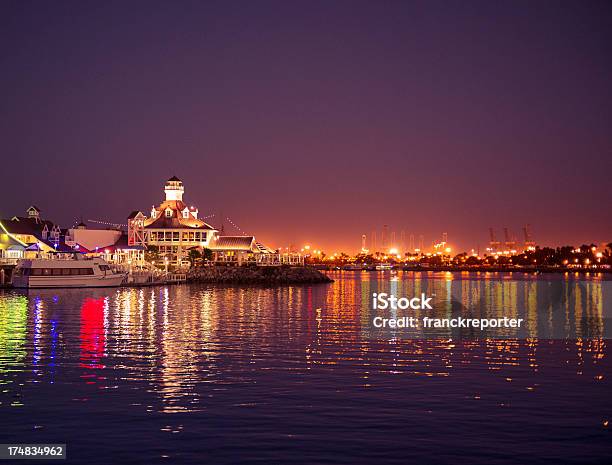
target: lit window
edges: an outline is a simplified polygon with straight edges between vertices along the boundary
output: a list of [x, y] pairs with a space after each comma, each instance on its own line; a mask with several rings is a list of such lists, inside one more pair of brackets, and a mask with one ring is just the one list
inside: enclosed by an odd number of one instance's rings
[[189, 212], [188, 210], [184, 210], [183, 213], [183, 218], [187, 219], [188, 217], [189, 219]]
[[172, 217], [172, 210], [170, 209], [168, 209], [164, 212], [166, 213], [166, 217]]

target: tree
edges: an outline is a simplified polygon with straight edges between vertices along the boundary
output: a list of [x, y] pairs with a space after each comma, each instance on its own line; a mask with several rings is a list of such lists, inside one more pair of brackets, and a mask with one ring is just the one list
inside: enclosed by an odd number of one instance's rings
[[189, 260], [191, 264], [191, 268], [195, 266], [196, 262], [202, 258], [202, 254], [201, 253], [197, 248], [194, 248], [189, 250], [188, 255]]
[[147, 262], [154, 263], [160, 260], [159, 248], [158, 247], [153, 245], [148, 245], [145, 251], [145, 259]]
[[204, 260], [208, 261], [212, 261], [213, 259], [213, 254], [212, 250], [207, 248], [203, 248], [202, 251], [201, 256]]
[[422, 257], [419, 261], [420, 264], [423, 264], [433, 266], [440, 266], [444, 263], [442, 263], [442, 258], [438, 255], [431, 255], [433, 256], [428, 256]]

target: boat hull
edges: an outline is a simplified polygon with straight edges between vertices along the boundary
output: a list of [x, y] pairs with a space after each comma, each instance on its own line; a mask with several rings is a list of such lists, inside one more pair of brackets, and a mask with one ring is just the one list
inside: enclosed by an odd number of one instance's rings
[[98, 287], [116, 287], [120, 286], [125, 278], [125, 274], [115, 274], [103, 276], [68, 276], [59, 278], [55, 277], [39, 276], [33, 276], [15, 277], [13, 281], [13, 287], [18, 288], [75, 288]]
[[20, 260], [13, 273], [12, 286], [18, 288], [77, 288], [100, 287], [118, 287], [126, 278], [126, 273], [114, 270], [109, 263], [100, 258], [82, 258], [75, 254], [75, 258], [52, 259], [40, 258]]

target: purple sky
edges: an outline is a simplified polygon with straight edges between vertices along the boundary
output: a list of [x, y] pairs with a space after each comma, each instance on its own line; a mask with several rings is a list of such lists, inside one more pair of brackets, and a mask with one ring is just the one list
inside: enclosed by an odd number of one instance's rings
[[[521, 226], [530, 222], [536, 241], [547, 244], [612, 241], [612, 2], [339, 1], [271, 2], [45, 2], [3, 1], [0, 7], [0, 130], [2, 169], [0, 216], [20, 215], [31, 202], [42, 208], [46, 217], [70, 227], [76, 217], [122, 221], [132, 209], [148, 210], [162, 199], [163, 181], [175, 174], [186, 183], [186, 202], [196, 204], [215, 226], [221, 214], [272, 246], [312, 244], [330, 250], [357, 251], [361, 235], [388, 223], [390, 230], [424, 236], [426, 245], [446, 231], [455, 247], [486, 247], [489, 225], [501, 236], [504, 225], [519, 237]], [[225, 220], [226, 232], [235, 232]]]

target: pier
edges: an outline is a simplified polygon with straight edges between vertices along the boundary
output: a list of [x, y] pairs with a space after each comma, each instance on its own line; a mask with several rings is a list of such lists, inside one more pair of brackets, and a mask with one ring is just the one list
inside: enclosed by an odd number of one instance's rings
[[17, 259], [9, 258], [0, 258], [0, 288], [5, 288], [11, 286], [12, 274], [13, 270], [17, 264]]

